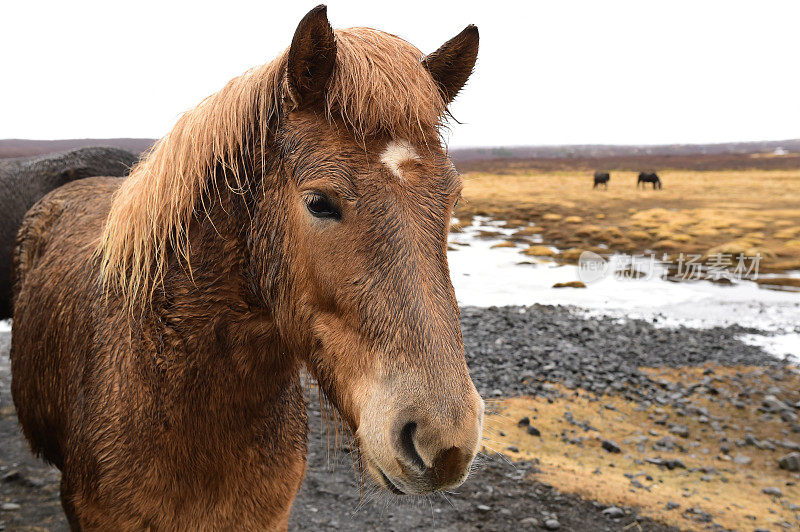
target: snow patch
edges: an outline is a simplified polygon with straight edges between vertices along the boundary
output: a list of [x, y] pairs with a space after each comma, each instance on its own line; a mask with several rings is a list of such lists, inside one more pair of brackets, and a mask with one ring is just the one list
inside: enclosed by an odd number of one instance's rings
[[[580, 280], [578, 267], [528, 257], [520, 253], [522, 248], [491, 248], [517, 230], [502, 227], [502, 223], [476, 217], [474, 224], [448, 237], [453, 250], [448, 253], [451, 276], [459, 304], [484, 307], [493, 306], [542, 304], [575, 306], [587, 315], [627, 319], [636, 318], [651, 321], [656, 325], [670, 327], [685, 326], [703, 328], [738, 324], [778, 334], [770, 337], [790, 353], [800, 357], [800, 344], [794, 342], [800, 335], [800, 294], [793, 292], [767, 290], [750, 281], [740, 281], [730, 285], [722, 285], [708, 281], [672, 282], [655, 275], [640, 279], [625, 279], [610, 275], [590, 284], [585, 288], [552, 288], [554, 283]], [[495, 238], [479, 238], [480, 231], [496, 231], [503, 236]], [[778, 340], [783, 334], [787, 340]]]

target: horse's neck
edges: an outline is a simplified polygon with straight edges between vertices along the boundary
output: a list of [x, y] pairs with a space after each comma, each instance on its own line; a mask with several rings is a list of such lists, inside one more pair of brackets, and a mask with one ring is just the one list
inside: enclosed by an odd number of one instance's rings
[[172, 258], [165, 276], [163, 291], [157, 290], [143, 327], [140, 343], [136, 353], [141, 371], [145, 372], [159, 392], [171, 395], [171, 411], [164, 414], [186, 423], [187, 428], [198, 424], [213, 432], [214, 426], [226, 433], [230, 424], [241, 426], [251, 423], [269, 423], [270, 407], [299, 383], [299, 365], [289, 354], [268, 311], [257, 307], [243, 280], [247, 265], [241, 228], [244, 221], [236, 219], [237, 210], [226, 206], [212, 209], [208, 219], [200, 214], [190, 231], [190, 272], [185, 261]]

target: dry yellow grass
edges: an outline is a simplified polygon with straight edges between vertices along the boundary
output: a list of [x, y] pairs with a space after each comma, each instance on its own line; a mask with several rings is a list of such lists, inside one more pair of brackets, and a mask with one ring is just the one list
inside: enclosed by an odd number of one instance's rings
[[585, 250], [578, 248], [572, 248], [563, 251], [560, 253], [559, 258], [565, 261], [573, 262], [578, 260], [580, 256]]
[[570, 281], [568, 282], [562, 282], [556, 283], [551, 287], [556, 288], [586, 288], [586, 286], [583, 282], [579, 281]]
[[[715, 523], [734, 530], [773, 529], [781, 522], [799, 524], [789, 504], [800, 504], [800, 476], [777, 468], [777, 458], [789, 451], [760, 449], [751, 446], [738, 448], [731, 442], [732, 454], [742, 453], [753, 461], [745, 467], [723, 457], [716, 434], [695, 417], [677, 418], [670, 407], [637, 411], [635, 404], [616, 396], [597, 397], [581, 390], [575, 395], [562, 389], [569, 396], [549, 404], [546, 399], [524, 397], [501, 400], [493, 405], [497, 413], [487, 418], [487, 439], [493, 449], [517, 460], [540, 460], [538, 479], [565, 491], [608, 504], [638, 507], [647, 516], [682, 529], [703, 530], [705, 525], [694, 521], [684, 510], [698, 507], [712, 516]], [[718, 402], [698, 397], [694, 404], [708, 409], [710, 419], [719, 419], [721, 424], [739, 426], [738, 432], [729, 427], [724, 430], [731, 440], [740, 437], [746, 426], [758, 427], [757, 438], [787, 439], [780, 421], [761, 421], [757, 409], [736, 409], [724, 400]], [[653, 442], [669, 434], [667, 427], [655, 424], [653, 419], [670, 413], [670, 419], [689, 426], [690, 438], [675, 438], [688, 452], [653, 451]], [[697, 368], [645, 370], [655, 378], [685, 382], [702, 381], [704, 367]], [[768, 386], [763, 369], [742, 367], [730, 368], [713, 367], [718, 376], [740, 372], [754, 389]], [[671, 470], [641, 461], [653, 457], [681, 460], [687, 467]], [[575, 420], [586, 421], [599, 431], [587, 432], [563, 419], [568, 410]], [[532, 436], [516, 422], [527, 415], [542, 437]], [[601, 446], [602, 439], [612, 439], [623, 448], [620, 454], [607, 453]], [[762, 487], [777, 486], [784, 493], [781, 499], [761, 493]], [[563, 443], [562, 434], [571, 439], [584, 438], [580, 445]], [[665, 510], [669, 500], [681, 504], [679, 509]], [[642, 437], [649, 439], [641, 451], [635, 442]], [[646, 488], [635, 488], [627, 473]], [[800, 377], [795, 377], [794, 388], [800, 388]]]
[[550, 247], [542, 245], [533, 245], [523, 251], [523, 254], [530, 256], [537, 257], [553, 257], [557, 254]]
[[[664, 184], [663, 190], [637, 189], [635, 172], [613, 172], [608, 191], [593, 190], [591, 174], [574, 171], [542, 172], [529, 171], [508, 175], [469, 173], [465, 175], [464, 201], [459, 205], [457, 215], [464, 220], [477, 213], [501, 219], [534, 222], [540, 227], [546, 242], [584, 247], [605, 243], [623, 247], [617, 251], [641, 252], [646, 249], [707, 255], [718, 250], [763, 254], [762, 271], [776, 271], [800, 268], [800, 247], [786, 245], [800, 237], [800, 170], [750, 170], [702, 171], [668, 170], [659, 173]], [[579, 225], [585, 220], [592, 219], [592, 225]]]
[[511, 248], [516, 247], [516, 243], [507, 240], [493, 245], [492, 244], [491, 248]]

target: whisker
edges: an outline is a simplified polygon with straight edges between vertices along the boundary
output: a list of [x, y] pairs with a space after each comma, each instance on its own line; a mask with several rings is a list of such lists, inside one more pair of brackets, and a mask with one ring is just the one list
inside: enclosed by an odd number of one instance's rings
[[455, 509], [456, 508], [452, 501], [448, 498], [444, 491], [440, 491], [439, 493], [444, 500], [453, 508]]

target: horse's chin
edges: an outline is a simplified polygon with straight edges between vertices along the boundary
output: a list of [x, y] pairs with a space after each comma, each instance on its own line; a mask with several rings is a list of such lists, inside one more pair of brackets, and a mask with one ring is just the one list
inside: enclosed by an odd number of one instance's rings
[[407, 495], [414, 494], [414, 492], [400, 480], [387, 474], [376, 464], [367, 458], [366, 463], [368, 472], [374, 481], [382, 488], [396, 495]]
[[380, 466], [370, 459], [366, 459], [367, 470], [375, 482], [382, 488], [398, 496], [421, 495], [429, 494], [438, 490], [424, 481], [419, 481], [415, 479], [410, 479], [405, 477], [401, 478], [386, 472]]

